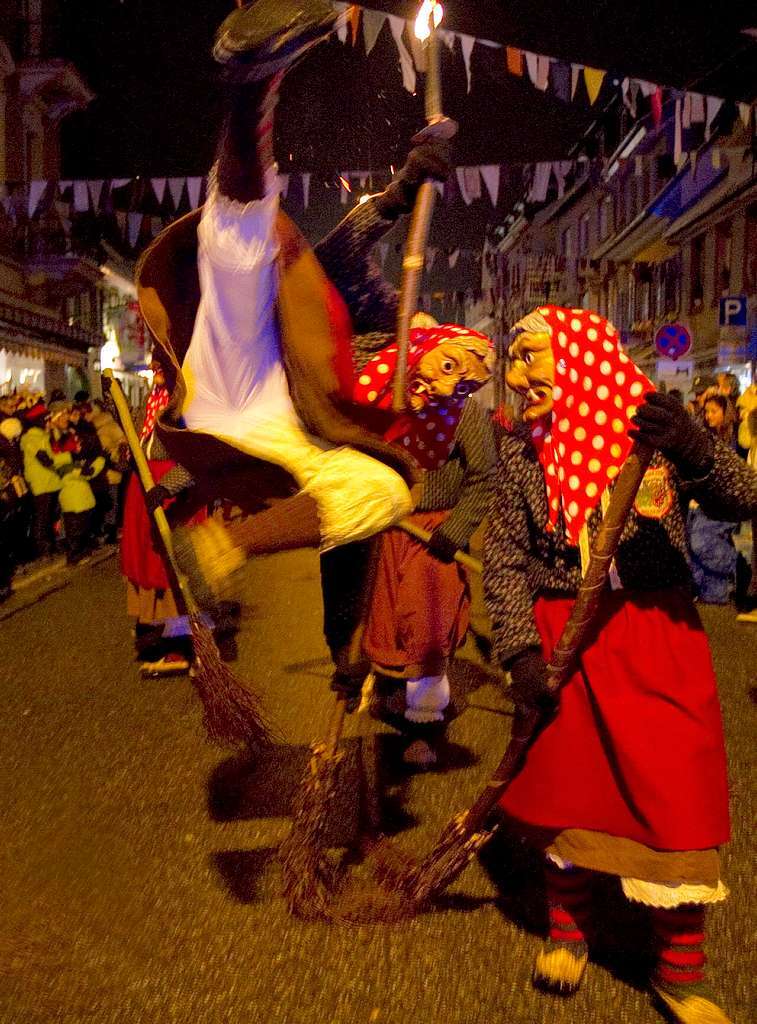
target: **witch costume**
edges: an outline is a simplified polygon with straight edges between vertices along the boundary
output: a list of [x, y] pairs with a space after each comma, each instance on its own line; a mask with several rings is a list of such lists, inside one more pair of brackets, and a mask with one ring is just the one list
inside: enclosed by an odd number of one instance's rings
[[[525, 704], [545, 700], [546, 663], [568, 617], [612, 485], [636, 435], [656, 450], [623, 532], [597, 626], [560, 696], [559, 707], [530, 749], [524, 765], [500, 803], [514, 828], [546, 851], [551, 938], [537, 960], [534, 983], [562, 992], [575, 990], [585, 969], [591, 926], [589, 884], [593, 870], [618, 875], [626, 897], [649, 906], [660, 947], [653, 987], [679, 1021], [727, 1021], [704, 984], [704, 906], [726, 898], [717, 848], [729, 838], [728, 789], [720, 709], [707, 639], [692, 601], [686, 552], [685, 505], [692, 496], [713, 515], [737, 520], [751, 515], [757, 505], [757, 478], [727, 447], [712, 439], [671, 399], [652, 393], [652, 386], [621, 348], [615, 327], [593, 311], [545, 306], [515, 325], [508, 379], [537, 411], [551, 390], [551, 410], [502, 435], [485, 554], [485, 589], [498, 659], [511, 672], [515, 700]], [[539, 348], [546, 338], [552, 371], [536, 373]]]

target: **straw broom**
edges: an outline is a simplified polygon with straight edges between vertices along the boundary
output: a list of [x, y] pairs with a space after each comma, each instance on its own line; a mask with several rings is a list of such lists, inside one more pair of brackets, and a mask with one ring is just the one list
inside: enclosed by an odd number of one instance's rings
[[[179, 612], [187, 615], [191, 626], [195, 659], [195, 670], [192, 680], [203, 706], [203, 723], [209, 739], [215, 744], [235, 749], [244, 748], [256, 751], [270, 744], [271, 734], [262, 712], [260, 699], [250, 687], [241, 684], [221, 658], [212, 634], [202, 619], [199, 608], [183, 575], [179, 570], [174, 554], [170, 528], [164, 510], [159, 507], [152, 514], [166, 564], [172, 592]], [[155, 483], [137, 435], [128, 405], [118, 382], [111, 370], [104, 370], [104, 390], [109, 391], [114, 401], [120, 422], [126, 436], [144, 494], [154, 487]]]
[[326, 740], [311, 745], [311, 756], [306, 774], [295, 795], [292, 808], [293, 820], [290, 832], [279, 847], [278, 856], [283, 878], [282, 890], [290, 913], [305, 920], [328, 918], [332, 892], [336, 882], [337, 867], [329, 862], [325, 854], [324, 837], [328, 822], [328, 810], [336, 790], [339, 768], [345, 753], [338, 749], [345, 721], [346, 701], [342, 694], [337, 694], [329, 720]]
[[[379, 884], [362, 893], [344, 892], [343, 908], [336, 914], [350, 920], [371, 921], [394, 921], [414, 916], [455, 881], [499, 826], [488, 817], [522, 765], [528, 750], [548, 715], [536, 708], [516, 713], [512, 735], [501, 761], [472, 806], [454, 816], [443, 829], [435, 846], [420, 862], [404, 856], [387, 839], [378, 844], [374, 853], [375, 877]], [[595, 623], [601, 596], [627, 517], [652, 456], [652, 450], [637, 442], [633, 446], [616, 483], [570, 617], [554, 650], [548, 670], [548, 688], [555, 695], [569, 678], [574, 659]]]

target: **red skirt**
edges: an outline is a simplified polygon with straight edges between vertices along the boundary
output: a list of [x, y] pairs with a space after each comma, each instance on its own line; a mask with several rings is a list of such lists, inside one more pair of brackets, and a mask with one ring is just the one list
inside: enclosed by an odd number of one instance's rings
[[[535, 741], [522, 770], [501, 799], [501, 806], [511, 817], [532, 825], [553, 829], [582, 828], [636, 841], [659, 851], [686, 851], [713, 848], [729, 840], [728, 790], [722, 725], [715, 678], [706, 636], [690, 596], [676, 589], [643, 594], [618, 591], [603, 596], [604, 610], [596, 634], [578, 660], [578, 668], [562, 690], [558, 714]], [[572, 599], [544, 596], [536, 602], [535, 613], [545, 658], [549, 657], [572, 608]]]
[[[142, 489], [136, 473], [133, 473], [128, 485], [125, 503], [121, 544], [121, 574], [138, 588], [149, 590], [168, 590], [170, 585], [161, 552], [154, 542], [153, 525], [146, 506]], [[153, 478], [156, 483], [177, 463], [171, 460], [149, 460], [149, 465]], [[206, 518], [207, 513], [203, 510], [191, 518], [190, 523], [200, 522]]]
[[[446, 564], [433, 557], [424, 545], [400, 529], [390, 529], [380, 536], [381, 549], [370, 609], [363, 640], [363, 653], [379, 668], [404, 678], [436, 674], [444, 671], [447, 659], [465, 639], [469, 621], [470, 594], [465, 570], [455, 562]], [[431, 532], [450, 515], [448, 511], [417, 512], [410, 518], [417, 525]]]

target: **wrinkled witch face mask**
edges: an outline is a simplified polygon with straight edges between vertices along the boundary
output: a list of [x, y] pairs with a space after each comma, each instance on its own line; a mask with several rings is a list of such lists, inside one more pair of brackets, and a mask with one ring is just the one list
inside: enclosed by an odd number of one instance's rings
[[461, 345], [450, 342], [442, 342], [421, 357], [409, 387], [409, 400], [412, 411], [417, 413], [427, 405], [446, 399], [454, 398], [463, 398], [475, 390], [488, 380], [490, 373], [484, 363], [483, 359]]
[[534, 330], [516, 325], [512, 333], [508, 352], [510, 363], [505, 379], [509, 387], [525, 399], [526, 405], [522, 418], [527, 422], [531, 422], [551, 412], [553, 405], [553, 391], [555, 380], [555, 362], [552, 350], [551, 335], [548, 325], [544, 321], [543, 328], [537, 323]]

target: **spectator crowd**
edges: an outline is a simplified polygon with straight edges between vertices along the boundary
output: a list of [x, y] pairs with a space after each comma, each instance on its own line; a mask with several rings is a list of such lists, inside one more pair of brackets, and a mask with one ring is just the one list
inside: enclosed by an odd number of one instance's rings
[[[0, 398], [0, 603], [11, 596], [13, 573], [31, 562], [49, 560], [62, 551], [69, 566], [83, 562], [100, 545], [117, 543], [129, 466], [129, 451], [123, 432], [104, 401], [80, 391], [71, 402], [59, 391], [46, 396], [23, 391]], [[735, 600], [741, 621], [757, 621], [757, 567], [754, 551], [757, 524], [752, 523], [752, 561], [738, 553], [734, 540], [742, 524], [712, 521], [693, 501], [688, 513], [691, 566], [700, 601], [724, 604]], [[731, 373], [695, 377], [688, 411], [712, 432], [736, 450], [757, 472], [757, 383], [740, 395], [738, 379]]]
[[99, 545], [117, 543], [125, 475], [128, 470], [128, 447], [122, 430], [102, 400], [90, 398], [86, 392], [79, 392], [71, 402], [60, 392], [53, 392], [46, 401], [43, 394], [24, 391], [0, 398], [0, 603], [10, 597], [14, 572], [34, 561], [43, 564], [62, 552], [70, 566], [86, 560]]

